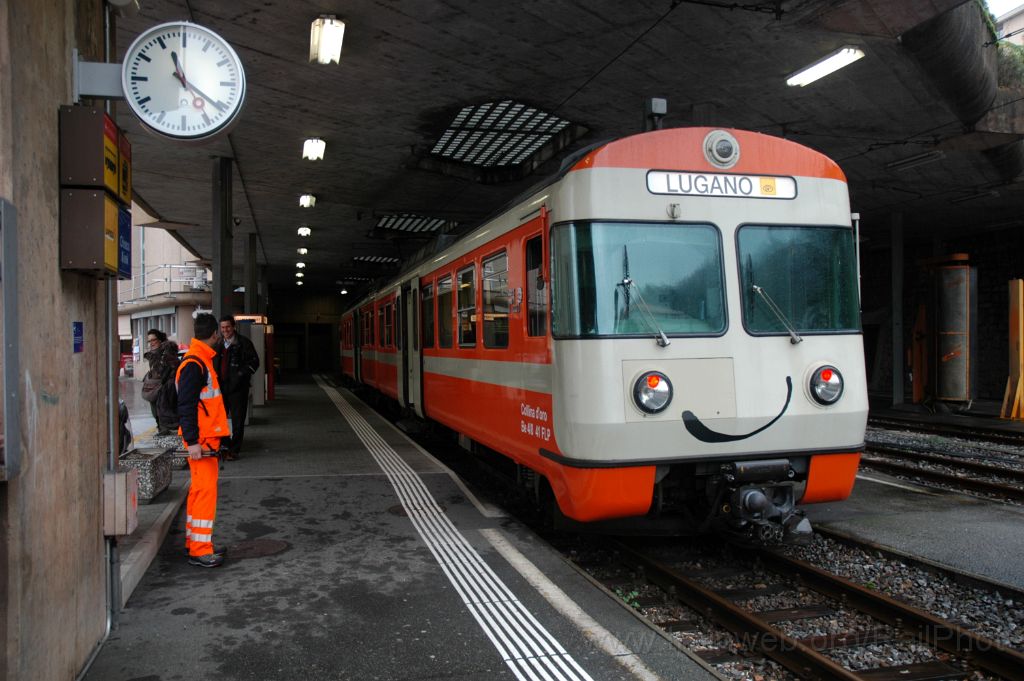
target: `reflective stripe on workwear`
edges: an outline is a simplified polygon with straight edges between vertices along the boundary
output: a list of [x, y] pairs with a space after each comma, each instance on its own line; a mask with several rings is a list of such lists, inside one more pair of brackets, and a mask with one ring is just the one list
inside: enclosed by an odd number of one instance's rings
[[219, 461], [217, 457], [204, 457], [199, 459], [188, 459], [191, 476], [191, 481], [187, 501], [187, 516], [190, 520], [190, 529], [187, 529], [186, 539], [190, 556], [199, 556], [213, 553], [212, 535], [216, 514], [217, 492], [217, 483], [219, 472]]

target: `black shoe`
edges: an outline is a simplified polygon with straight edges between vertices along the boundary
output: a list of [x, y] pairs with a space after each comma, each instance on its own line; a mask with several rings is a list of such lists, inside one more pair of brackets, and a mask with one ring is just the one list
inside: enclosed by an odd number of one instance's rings
[[[213, 555], [221, 556], [222, 557], [226, 555], [227, 551], [226, 547], [218, 546], [213, 544]], [[185, 546], [184, 552], [186, 557], [191, 557], [189, 548]]]
[[224, 561], [224, 556], [213, 553], [200, 556], [191, 556], [188, 561], [190, 565], [193, 565], [208, 568], [219, 567]]

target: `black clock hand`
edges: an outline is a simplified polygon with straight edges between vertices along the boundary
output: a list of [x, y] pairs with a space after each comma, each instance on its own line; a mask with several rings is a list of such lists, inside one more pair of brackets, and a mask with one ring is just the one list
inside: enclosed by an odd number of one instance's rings
[[188, 85], [182, 67], [180, 66], [176, 52], [171, 51], [171, 58], [175, 68], [174, 76], [180, 81], [183, 87], [188, 88]]
[[224, 111], [225, 105], [215, 100], [200, 90], [192, 83], [187, 80], [178, 59], [176, 52], [172, 51], [171, 57], [175, 67], [175, 72], [173, 75], [181, 82], [182, 86], [190, 91], [195, 95], [204, 99], [220, 111]]

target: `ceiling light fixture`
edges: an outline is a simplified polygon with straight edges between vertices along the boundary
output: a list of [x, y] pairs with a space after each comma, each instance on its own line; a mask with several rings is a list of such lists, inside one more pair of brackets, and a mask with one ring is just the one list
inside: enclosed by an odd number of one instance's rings
[[295, 275], [298, 278], [302, 278], [304, 277], [304, 273], [300, 271], [298, 272], [296, 272]]
[[787, 77], [786, 83], [790, 86], [798, 86], [803, 87], [832, 73], [864, 57], [864, 52], [858, 47], [847, 45], [831, 53]]
[[956, 204], [987, 198], [998, 197], [1000, 193], [994, 189], [992, 190], [981, 191], [960, 197], [949, 199], [949, 203]]
[[342, 288], [340, 292], [341, 295], [347, 295], [348, 291], [346, 290], [348, 289]]
[[300, 196], [299, 201], [299, 205], [304, 208], [314, 207], [316, 203], [316, 196], [311, 194], [305, 194]]
[[300, 280], [297, 280], [296, 283], [298, 286], [302, 286], [304, 282]]
[[299, 227], [297, 231], [298, 235], [302, 237], [306, 237], [310, 236], [311, 232], [311, 228], [305, 225]]
[[308, 249], [304, 247], [301, 247], [297, 249], [297, 253], [300, 255], [304, 255], [308, 253]]
[[304, 141], [302, 154], [302, 158], [314, 161], [323, 159], [326, 146], [325, 141], [319, 138], [309, 138]]
[[296, 268], [298, 269], [302, 269], [306, 267], [306, 264], [303, 262], [296, 262]]
[[321, 64], [339, 63], [343, 40], [345, 26], [344, 22], [336, 19], [335, 15], [322, 15], [313, 21], [311, 25], [309, 61]]
[[930, 151], [886, 163], [885, 168], [891, 170], [903, 170], [934, 162], [945, 158], [945, 152], [937, 150]]

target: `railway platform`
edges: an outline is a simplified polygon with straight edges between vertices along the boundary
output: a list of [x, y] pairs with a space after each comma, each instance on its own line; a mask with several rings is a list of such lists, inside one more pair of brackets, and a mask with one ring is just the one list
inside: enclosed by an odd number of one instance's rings
[[923, 425], [946, 426], [967, 430], [990, 431], [1009, 434], [1018, 434], [1024, 439], [1024, 421], [1005, 419], [1000, 418], [1001, 402], [994, 400], [976, 400], [971, 403], [969, 408], [961, 410], [942, 404], [929, 406], [910, 403], [892, 405], [887, 396], [869, 396], [869, 427], [872, 420], [877, 419], [905, 422], [909, 424], [918, 423]]
[[[257, 412], [258, 419], [249, 427], [242, 459], [223, 463], [214, 539], [229, 550], [224, 566], [211, 570], [188, 565], [184, 552], [180, 505], [189, 474], [176, 470], [173, 485], [144, 510], [138, 535], [121, 542], [122, 563], [135, 565], [137, 587], [122, 568], [126, 604], [119, 621], [85, 675], [86, 681], [213, 678], [220, 679], [711, 679], [719, 677], [661, 633], [640, 622], [621, 602], [575, 570], [527, 529], [472, 494], [447, 469], [351, 395], [316, 376], [279, 385], [275, 401]], [[127, 396], [135, 431], [143, 441], [153, 430], [147, 404]], [[154, 555], [143, 575], [137, 566], [146, 562], [146, 546]]]

